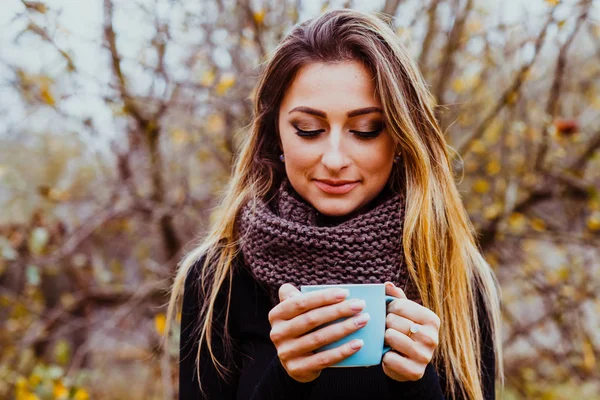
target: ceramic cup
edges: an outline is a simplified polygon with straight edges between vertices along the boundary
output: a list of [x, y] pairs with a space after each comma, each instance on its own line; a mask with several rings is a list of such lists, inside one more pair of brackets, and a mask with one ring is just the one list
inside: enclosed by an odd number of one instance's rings
[[[376, 365], [380, 363], [384, 354], [391, 349], [389, 346], [384, 346], [384, 335], [386, 327], [387, 304], [397, 298], [385, 294], [385, 284], [334, 284], [332, 285], [304, 285], [300, 287], [302, 294], [334, 287], [337, 288], [347, 289], [349, 293], [348, 299], [361, 299], [365, 301], [366, 305], [361, 313], [369, 313], [370, 317], [367, 325], [339, 340], [319, 348], [317, 352], [334, 348], [351, 341], [355, 339], [362, 339], [364, 343], [363, 347], [358, 351], [349, 357], [331, 366], [333, 367], [364, 367]], [[343, 318], [324, 325], [318, 328], [344, 320]]]

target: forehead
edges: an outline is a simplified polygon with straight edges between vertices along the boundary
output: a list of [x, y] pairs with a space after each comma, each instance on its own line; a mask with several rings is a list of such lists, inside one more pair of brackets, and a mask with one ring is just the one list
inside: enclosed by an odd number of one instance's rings
[[335, 63], [312, 63], [304, 66], [299, 70], [285, 94], [281, 106], [281, 111], [298, 106], [308, 106], [324, 110], [348, 110], [370, 106], [381, 106], [376, 93], [374, 77], [369, 70], [361, 63], [354, 61]]

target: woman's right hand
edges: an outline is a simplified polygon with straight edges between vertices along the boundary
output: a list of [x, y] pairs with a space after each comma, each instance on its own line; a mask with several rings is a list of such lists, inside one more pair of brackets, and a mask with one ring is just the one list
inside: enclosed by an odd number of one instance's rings
[[317, 378], [323, 369], [345, 359], [358, 351], [363, 345], [362, 340], [357, 339], [331, 349], [315, 353], [313, 351], [325, 345], [340, 339], [365, 326], [369, 318], [368, 314], [361, 314], [311, 332], [314, 329], [326, 323], [342, 318], [353, 316], [363, 310], [365, 306], [364, 300], [355, 299], [345, 300], [349, 293], [346, 289], [330, 288], [303, 294], [291, 284], [283, 284], [279, 290], [279, 297], [281, 302], [270, 311], [268, 316], [271, 326], [270, 337], [276, 348], [279, 359], [290, 377], [300, 382], [310, 382]]

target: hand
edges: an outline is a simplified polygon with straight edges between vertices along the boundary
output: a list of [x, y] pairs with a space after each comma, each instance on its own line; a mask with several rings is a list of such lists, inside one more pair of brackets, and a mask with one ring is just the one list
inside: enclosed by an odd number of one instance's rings
[[[408, 299], [402, 290], [391, 283], [386, 281], [386, 294], [399, 298], [390, 303], [387, 309], [385, 341], [393, 349], [383, 356], [382, 363], [383, 370], [387, 376], [398, 381], [414, 381], [422, 378], [427, 365], [431, 360], [439, 341], [440, 318], [431, 310], [419, 304]], [[417, 327], [418, 332], [410, 333], [411, 326]]]
[[348, 291], [344, 289], [330, 288], [303, 294], [291, 284], [283, 284], [279, 290], [279, 297], [281, 302], [270, 311], [268, 316], [271, 326], [270, 337], [276, 348], [279, 359], [290, 377], [300, 382], [309, 382], [317, 378], [323, 369], [332, 365], [350, 356], [359, 350], [363, 344], [362, 340], [354, 340], [334, 348], [313, 354], [316, 349], [340, 339], [365, 326], [368, 320], [368, 314], [364, 314], [335, 323], [311, 332], [314, 329], [324, 324], [341, 318], [353, 316], [361, 311], [366, 306], [364, 300], [345, 300], [348, 295]]

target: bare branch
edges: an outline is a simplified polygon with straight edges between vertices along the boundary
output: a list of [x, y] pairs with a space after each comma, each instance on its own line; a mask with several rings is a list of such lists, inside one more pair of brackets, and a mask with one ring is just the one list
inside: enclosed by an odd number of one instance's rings
[[534, 54], [530, 62], [522, 66], [515, 78], [513, 82], [509, 87], [502, 95], [499, 100], [489, 113], [485, 116], [480, 124], [469, 137], [468, 136], [458, 148], [458, 153], [464, 156], [470, 149], [474, 140], [479, 139], [484, 133], [493, 120], [504, 107], [514, 100], [514, 96], [518, 94], [527, 74], [537, 58], [541, 48], [545, 40], [548, 28], [554, 20], [553, 14], [551, 12], [546, 22], [535, 42]]
[[[584, 11], [580, 14], [575, 23], [575, 26], [571, 33], [560, 49], [557, 61], [553, 82], [550, 91], [546, 108], [546, 113], [549, 117], [551, 122], [555, 118], [557, 111], [563, 77], [564, 74], [568, 51], [575, 37], [584, 23], [591, 6], [591, 0], [587, 0], [584, 6]], [[549, 147], [548, 142], [549, 139], [548, 126], [542, 130], [542, 137], [539, 151], [535, 161], [534, 167], [537, 171], [541, 169]]]

